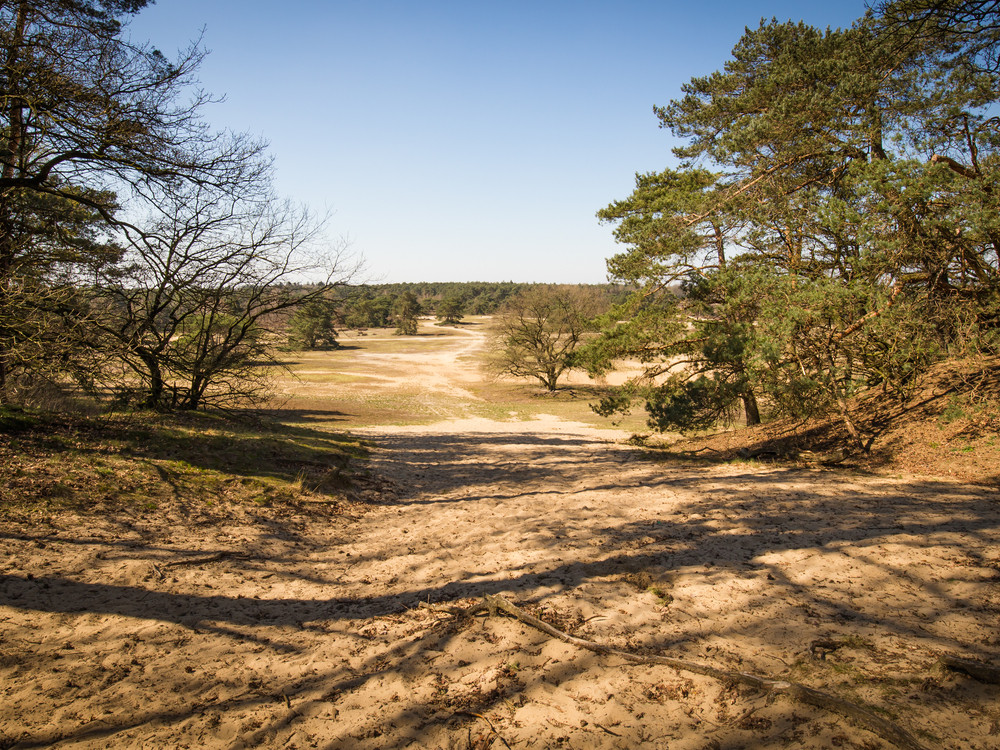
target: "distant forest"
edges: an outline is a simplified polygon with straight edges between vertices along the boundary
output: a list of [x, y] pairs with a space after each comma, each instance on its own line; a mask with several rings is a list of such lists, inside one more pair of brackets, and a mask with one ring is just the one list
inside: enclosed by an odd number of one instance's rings
[[420, 315], [437, 315], [445, 310], [458, 310], [461, 315], [491, 315], [496, 313], [513, 297], [532, 288], [554, 286], [578, 289], [589, 289], [607, 296], [611, 304], [622, 303], [634, 289], [630, 286], [621, 284], [596, 284], [554, 285], [508, 281], [504, 282], [416, 282], [343, 286], [333, 291], [332, 297], [337, 301], [342, 325], [347, 328], [384, 327], [395, 325], [392, 316], [392, 310], [397, 301], [411, 295], [418, 302]]

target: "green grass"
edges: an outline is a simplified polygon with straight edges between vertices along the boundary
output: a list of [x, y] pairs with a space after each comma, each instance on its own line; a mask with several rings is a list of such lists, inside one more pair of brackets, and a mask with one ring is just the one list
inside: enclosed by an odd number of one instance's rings
[[568, 386], [549, 393], [529, 383], [517, 384], [502, 382], [481, 384], [472, 390], [483, 400], [478, 407], [477, 416], [505, 421], [527, 421], [542, 415], [551, 415], [566, 420], [580, 422], [598, 427], [619, 429], [634, 432], [647, 429], [644, 414], [634, 414], [615, 422], [598, 415], [589, 406], [598, 402], [607, 389], [596, 385], [579, 385]]
[[168, 415], [141, 413], [96, 419], [80, 417], [35, 415], [37, 426], [14, 433], [0, 431], [0, 517], [24, 517], [56, 511], [155, 513], [171, 507], [223, 515], [236, 506], [341, 504], [352, 462], [367, 455], [362, 443], [338, 433], [298, 426], [286, 426], [200, 414]]
[[9, 433], [16, 433], [28, 430], [39, 425], [40, 421], [35, 417], [18, 407], [5, 405], [0, 405], [0, 432]]

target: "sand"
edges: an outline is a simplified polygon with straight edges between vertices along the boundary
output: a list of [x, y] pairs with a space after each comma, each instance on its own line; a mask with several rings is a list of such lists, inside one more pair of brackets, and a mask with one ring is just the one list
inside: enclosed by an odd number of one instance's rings
[[[301, 515], [204, 527], [141, 517], [129, 526], [90, 517], [55, 516], [46, 527], [0, 529], [0, 747], [85, 748], [466, 748], [473, 747], [668, 748], [878, 748], [887, 744], [835, 714], [663, 667], [636, 666], [560, 643], [510, 618], [454, 618], [420, 603], [470, 604], [486, 593], [500, 593], [558, 627], [624, 650], [677, 655], [717, 666], [796, 680], [867, 706], [914, 732], [929, 748], [1000, 748], [1000, 688], [935, 666], [942, 653], [1000, 662], [1000, 503], [994, 490], [925, 477], [867, 475], [779, 466], [654, 461], [615, 432], [545, 417], [522, 423], [457, 418], [426, 426], [368, 428], [373, 454], [354, 512], [336, 519]], [[810, 649], [816, 640], [841, 640], [837, 650]]]

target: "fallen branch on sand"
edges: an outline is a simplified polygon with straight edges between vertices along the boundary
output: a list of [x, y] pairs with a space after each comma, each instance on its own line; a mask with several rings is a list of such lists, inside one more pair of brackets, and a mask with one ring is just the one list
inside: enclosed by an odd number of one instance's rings
[[487, 610], [491, 617], [503, 612], [540, 631], [572, 645], [600, 654], [615, 656], [634, 663], [664, 665], [674, 669], [696, 673], [727, 683], [740, 683], [765, 692], [783, 696], [791, 700], [821, 708], [840, 715], [855, 722], [861, 727], [876, 734], [897, 747], [907, 750], [926, 750], [909, 732], [896, 724], [882, 718], [862, 707], [833, 695], [796, 683], [748, 673], [719, 669], [696, 661], [666, 656], [632, 654], [592, 641], [572, 636], [525, 612], [499, 595], [486, 595], [483, 601], [465, 609], [427, 605], [431, 609], [442, 611], [457, 617], [470, 616]]
[[[466, 711], [460, 711], [458, 714], [481, 719], [489, 725], [492, 735], [496, 736], [503, 744], [506, 747], [510, 750], [511, 747], [503, 737], [496, 729], [487, 716], [478, 713]], [[473, 747], [471, 736], [471, 728], [469, 734], [469, 747]]]
[[163, 563], [163, 567], [176, 567], [186, 565], [196, 565], [214, 562], [221, 560], [231, 555], [231, 552], [219, 552], [208, 555], [195, 557], [182, 558]]
[[[233, 554], [229, 552], [219, 552], [208, 555], [184, 558], [161, 563], [162, 568], [169, 568], [187, 565], [196, 565], [205, 564], [221, 560]], [[152, 569], [157, 578], [161, 580], [165, 578], [161, 568], [155, 562], [151, 562]]]

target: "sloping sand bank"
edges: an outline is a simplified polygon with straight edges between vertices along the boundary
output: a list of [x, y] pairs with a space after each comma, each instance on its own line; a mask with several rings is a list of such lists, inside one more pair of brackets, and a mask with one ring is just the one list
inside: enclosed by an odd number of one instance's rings
[[[367, 510], [333, 521], [307, 515], [202, 527], [150, 519], [122, 523], [60, 517], [44, 528], [7, 528], [1, 539], [0, 747], [255, 747], [300, 748], [465, 747], [876, 748], [885, 743], [837, 716], [667, 668], [636, 666], [568, 646], [508, 618], [455, 618], [420, 606], [420, 602], [466, 604], [485, 593], [501, 593], [564, 630], [623, 649], [681, 656], [710, 664], [796, 680], [861, 703], [907, 727], [930, 747], [995, 748], [1000, 742], [999, 689], [934, 666], [943, 653], [996, 662], [1000, 642], [1000, 506], [990, 490], [915, 477], [891, 478], [743, 464], [656, 463], [609, 432], [545, 418], [521, 423], [466, 421], [365, 431], [375, 446]], [[837, 650], [809, 649], [816, 640], [842, 641]]]

